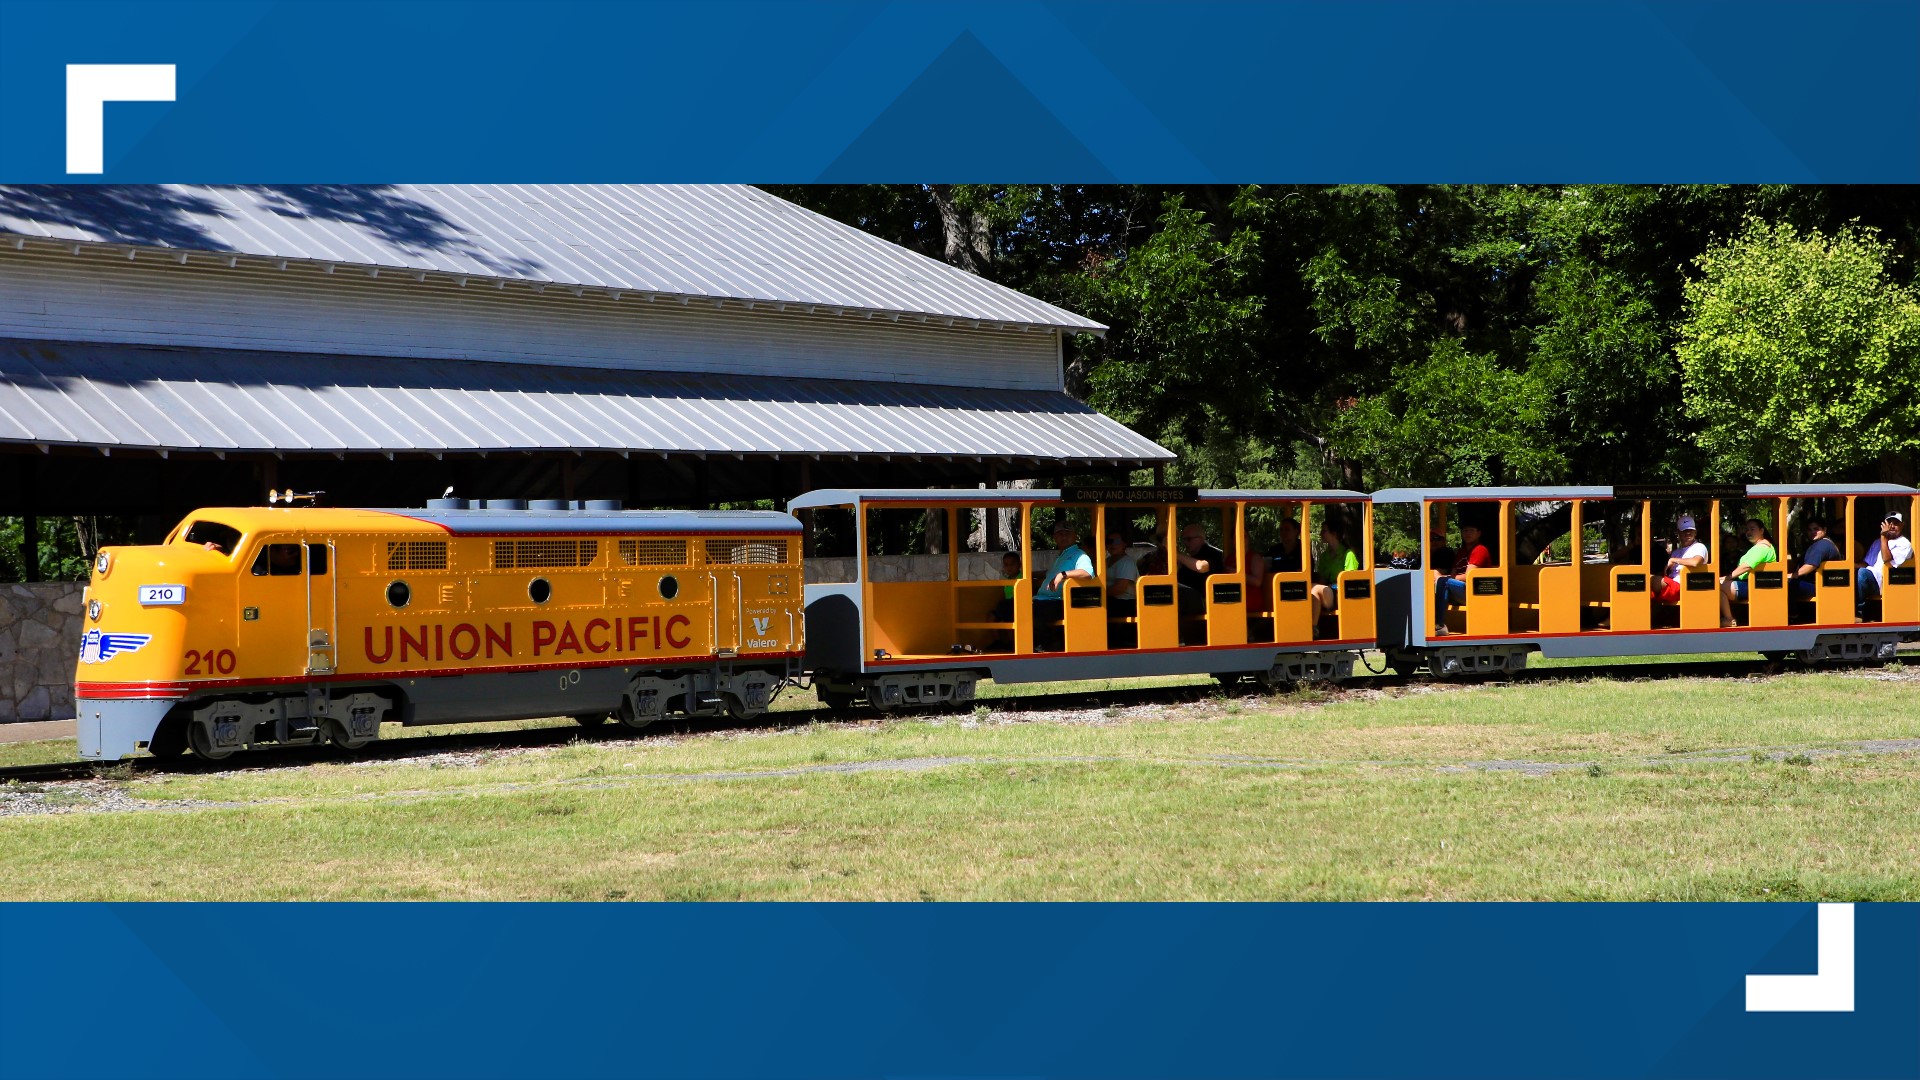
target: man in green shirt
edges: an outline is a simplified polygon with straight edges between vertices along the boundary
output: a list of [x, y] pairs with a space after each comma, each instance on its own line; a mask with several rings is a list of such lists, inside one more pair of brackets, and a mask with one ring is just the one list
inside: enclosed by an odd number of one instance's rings
[[1750, 594], [1752, 574], [1758, 566], [1779, 561], [1777, 550], [1764, 524], [1758, 519], [1748, 518], [1743, 527], [1743, 532], [1750, 545], [1733, 571], [1722, 579], [1720, 601], [1722, 629], [1739, 626], [1731, 606], [1736, 602], [1746, 602]]
[[1310, 594], [1315, 607], [1314, 616], [1315, 623], [1338, 609], [1339, 574], [1360, 570], [1359, 557], [1347, 545], [1344, 526], [1330, 515], [1322, 524], [1321, 535], [1323, 549], [1314, 561], [1313, 570], [1318, 582], [1311, 587]]

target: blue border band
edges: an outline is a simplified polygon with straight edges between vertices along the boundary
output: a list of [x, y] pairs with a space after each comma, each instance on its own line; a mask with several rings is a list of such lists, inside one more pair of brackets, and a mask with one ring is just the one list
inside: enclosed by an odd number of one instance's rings
[[0, 182], [65, 181], [64, 68], [71, 63], [174, 63], [175, 102], [107, 104], [103, 180], [128, 182], [1106, 181], [1648, 181], [1913, 182], [1920, 179], [1920, 6], [1907, 0], [1584, 0], [1109, 3], [485, 2], [98, 3], [3, 0], [8, 62], [0, 66]]
[[1888, 1077], [1920, 1074], [1920, 907], [1858, 905], [1856, 1011], [1831, 1014], [1746, 1013], [1744, 976], [1815, 971], [1815, 907], [1805, 904], [1277, 905], [258, 905], [0, 906], [7, 972], [0, 980], [0, 1074], [21, 1077], [995, 1076]]

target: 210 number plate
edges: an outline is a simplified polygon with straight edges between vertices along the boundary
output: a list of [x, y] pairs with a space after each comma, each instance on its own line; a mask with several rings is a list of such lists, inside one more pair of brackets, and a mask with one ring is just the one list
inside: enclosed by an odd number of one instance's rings
[[138, 592], [138, 602], [143, 606], [179, 605], [184, 603], [186, 591], [184, 585], [172, 584], [140, 585]]

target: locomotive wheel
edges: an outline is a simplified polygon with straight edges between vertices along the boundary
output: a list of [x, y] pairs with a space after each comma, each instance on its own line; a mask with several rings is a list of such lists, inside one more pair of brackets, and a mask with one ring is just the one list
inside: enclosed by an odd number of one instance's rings
[[657, 717], [652, 715], [641, 715], [637, 714], [628, 700], [623, 700], [618, 709], [617, 716], [622, 726], [630, 730], [637, 731], [645, 729], [653, 723]]
[[337, 719], [328, 719], [327, 724], [327, 742], [344, 750], [359, 750], [373, 740], [368, 737], [353, 738], [349, 733], [345, 723]]
[[572, 719], [581, 726], [587, 728], [595, 728], [604, 725], [610, 719], [610, 714], [604, 713], [575, 714]]
[[188, 725], [188, 740], [196, 757], [208, 761], [220, 761], [232, 756], [237, 747], [223, 747], [215, 745], [209, 728], [204, 724], [193, 723]]

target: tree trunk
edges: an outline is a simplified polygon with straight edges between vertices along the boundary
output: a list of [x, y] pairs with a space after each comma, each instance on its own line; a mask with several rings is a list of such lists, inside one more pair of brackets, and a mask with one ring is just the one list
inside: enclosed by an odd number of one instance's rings
[[929, 185], [929, 193], [940, 215], [944, 234], [944, 258], [949, 264], [983, 277], [992, 260], [991, 230], [983, 216], [957, 206], [952, 185]]

